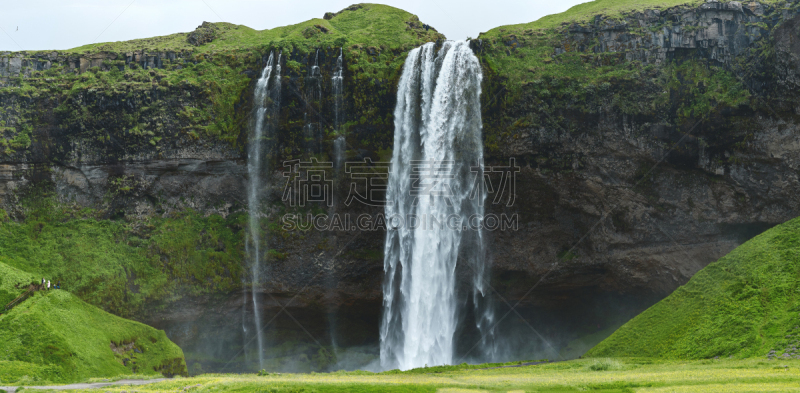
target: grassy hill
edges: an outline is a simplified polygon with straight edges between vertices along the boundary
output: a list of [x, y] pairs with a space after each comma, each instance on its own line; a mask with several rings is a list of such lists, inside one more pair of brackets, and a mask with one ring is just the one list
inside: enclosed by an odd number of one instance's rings
[[608, 338], [589, 351], [586, 356], [631, 356], [694, 359], [732, 356], [736, 358], [756, 357], [785, 358], [798, 358], [796, 347], [800, 339], [800, 217], [767, 231], [737, 248], [729, 254], [700, 271], [685, 285], [623, 326]]
[[227, 23], [214, 23], [217, 29], [216, 36], [212, 42], [195, 47], [187, 42], [188, 33], [177, 33], [172, 35], [118, 42], [99, 43], [86, 45], [69, 50], [74, 53], [83, 53], [101, 51], [130, 51], [145, 48], [151, 50], [169, 50], [176, 51], [197, 49], [202, 52], [236, 49], [247, 47], [263, 47], [269, 44], [281, 47], [293, 47], [299, 50], [307, 50], [324, 46], [342, 47], [347, 43], [364, 45], [383, 46], [393, 49], [401, 49], [425, 39], [435, 40], [439, 35], [434, 30], [408, 29], [408, 23], [419, 22], [416, 16], [401, 9], [379, 4], [362, 3], [353, 5], [333, 15], [329, 20], [316, 18], [301, 23], [257, 31], [246, 26]]
[[[169, 340], [163, 332], [140, 323], [114, 316], [86, 303], [64, 290], [52, 290], [47, 292], [39, 292], [7, 313], [0, 316], [0, 380], [4, 383], [27, 382], [70, 382], [95, 377], [108, 377], [131, 374], [169, 375], [184, 374], [186, 370], [182, 350]], [[29, 283], [33, 276], [0, 263], [0, 294], [19, 294], [20, 290], [13, 291], [16, 282]]]

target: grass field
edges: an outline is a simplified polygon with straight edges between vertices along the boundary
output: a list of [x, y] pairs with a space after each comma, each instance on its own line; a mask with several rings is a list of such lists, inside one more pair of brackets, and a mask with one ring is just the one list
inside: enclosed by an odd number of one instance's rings
[[[320, 374], [221, 375], [206, 375], [190, 378], [178, 378], [150, 385], [135, 387], [133, 391], [142, 392], [346, 392], [563, 392], [583, 391], [604, 392], [781, 392], [800, 391], [800, 361], [736, 360], [656, 361], [649, 359], [588, 359], [520, 367], [473, 369], [451, 367], [419, 369], [402, 372], [393, 371], [376, 374], [361, 371]], [[130, 387], [102, 388], [110, 392], [132, 391]]]

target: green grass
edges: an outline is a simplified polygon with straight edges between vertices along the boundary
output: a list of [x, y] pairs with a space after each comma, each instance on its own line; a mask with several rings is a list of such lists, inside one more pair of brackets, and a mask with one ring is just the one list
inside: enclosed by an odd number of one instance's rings
[[533, 22], [521, 24], [502, 26], [491, 30], [509, 29], [546, 29], [559, 27], [564, 24], [581, 23], [592, 20], [597, 14], [613, 19], [620, 19], [622, 15], [633, 13], [649, 9], [664, 9], [681, 5], [692, 6], [697, 6], [705, 2], [701, 0], [595, 0], [573, 6], [564, 12], [545, 16]]
[[[124, 319], [107, 313], [82, 301], [65, 290], [51, 290], [38, 293], [0, 317], [0, 380], [6, 383], [72, 382], [92, 377], [109, 377], [121, 374], [136, 374], [185, 373], [185, 366], [182, 351], [166, 337], [165, 333], [140, 323]], [[118, 352], [112, 351], [112, 343], [122, 348]], [[133, 344], [127, 348], [124, 344]]]
[[[592, 21], [597, 15], [612, 20], [621, 19], [627, 14], [647, 9], [664, 8], [681, 5], [696, 6], [704, 2], [700, 0], [596, 0], [577, 5], [561, 13], [549, 15], [529, 23], [500, 26], [483, 33], [478, 37], [490, 44], [486, 51], [489, 58], [489, 66], [502, 75], [511, 77], [512, 82], [522, 82], [541, 78], [536, 75], [543, 72], [569, 77], [586, 77], [591, 79], [592, 74], [602, 74], [608, 77], [632, 76], [631, 70], [620, 67], [614, 60], [616, 53], [597, 54], [593, 62], [605, 64], [599, 67], [589, 67], [583, 62], [577, 61], [582, 57], [568, 53], [561, 56], [565, 61], [553, 61], [554, 47], [562, 45], [564, 40], [563, 31], [567, 25]], [[513, 55], [505, 55], [504, 51], [514, 49]], [[503, 45], [515, 38], [519, 43]], [[593, 69], [587, 73], [587, 68]], [[630, 26], [634, 29], [638, 26]]]
[[[9, 221], [0, 223], [0, 262], [16, 269], [14, 274], [25, 276], [18, 271], [28, 272], [35, 278], [45, 277], [53, 282], [60, 280], [63, 287], [82, 299], [117, 315], [128, 317], [142, 314], [150, 302], [157, 301], [162, 307], [183, 295], [195, 295], [233, 290], [241, 285], [241, 264], [243, 249], [241, 230], [243, 215], [230, 215], [227, 219], [215, 214], [205, 217], [189, 210], [164, 217], [159, 216], [131, 222], [103, 218], [103, 212], [67, 204], [58, 204], [51, 196], [35, 193], [23, 202], [27, 218], [20, 222]], [[0, 297], [13, 299], [16, 295], [9, 290], [20, 279], [6, 278], [5, 273], [0, 281]]]
[[[296, 24], [259, 31], [245, 26], [222, 23], [214, 23], [218, 30], [217, 38], [210, 43], [195, 47], [186, 42], [187, 33], [179, 33], [166, 36], [120, 42], [90, 44], [66, 51], [72, 53], [91, 53], [103, 51], [124, 52], [145, 49], [151, 52], [160, 51], [190, 51], [200, 53], [228, 53], [255, 49], [282, 48], [288, 51], [293, 49], [307, 54], [317, 48], [344, 47], [347, 60], [346, 65], [352, 72], [361, 72], [373, 77], [377, 75], [386, 77], [386, 70], [397, 70], [405, 61], [405, 52], [424, 43], [445, 37], [432, 30], [425, 31], [417, 16], [403, 10], [385, 5], [364, 3], [338, 13], [332, 20], [312, 19]], [[374, 51], [374, 55], [369, 53], [370, 48]]]
[[601, 358], [599, 359], [595, 359], [587, 364], [586, 369], [593, 371], [602, 371], [619, 370], [624, 369], [623, 363], [617, 360], [609, 358]]
[[[404, 392], [472, 393], [483, 392], [572, 392], [585, 391], [610, 393], [655, 392], [768, 392], [800, 391], [797, 381], [800, 376], [800, 361], [776, 362], [743, 360], [693, 361], [654, 361], [650, 359], [612, 360], [619, 366], [605, 369], [591, 369], [596, 360], [581, 360], [512, 368], [457, 369], [440, 373], [428, 373], [423, 369], [399, 373], [395, 372], [375, 373], [361, 371], [318, 374], [221, 375], [203, 375], [191, 378], [182, 378], [134, 388], [140, 392], [172, 392], [186, 390], [196, 392]], [[103, 388], [113, 392], [130, 391], [130, 387]]]
[[[557, 97], [570, 89], [577, 93], [582, 91], [602, 93], [603, 83], [624, 83], [641, 79], [649, 79], [647, 71], [656, 67], [645, 68], [637, 62], [629, 62], [624, 60], [624, 53], [612, 52], [595, 53], [570, 51], [554, 56], [556, 47], [563, 47], [570, 44], [561, 25], [567, 21], [573, 21], [593, 19], [595, 15], [604, 15], [601, 10], [613, 10], [618, 17], [623, 12], [653, 8], [661, 4], [695, 6], [703, 2], [694, 0], [658, 1], [599, 0], [578, 5], [563, 13], [550, 15], [531, 23], [497, 27], [479, 35], [483, 42], [481, 57], [485, 67], [502, 77], [508, 78], [508, 89], [515, 91], [530, 83], [541, 84], [551, 78], [560, 80], [561, 86], [547, 86], [551, 97]], [[715, 67], [706, 77], [710, 77], [725, 70]], [[630, 26], [630, 32], [634, 35], [638, 33], [638, 26]], [[572, 81], [580, 82], [577, 86]]]
[[[424, 37], [433, 40], [441, 36], [433, 31], [406, 29], [406, 22], [419, 21], [416, 16], [406, 11], [386, 5], [363, 3], [359, 9], [345, 10], [330, 20], [312, 19], [296, 24], [258, 31], [245, 26], [226, 23], [213, 23], [218, 29], [217, 37], [211, 42], [195, 48], [186, 41], [187, 33], [181, 33], [157, 37], [119, 42], [111, 42], [91, 44], [67, 50], [72, 53], [88, 53], [102, 51], [125, 52], [142, 49], [153, 51], [175, 51], [196, 49], [203, 52], [217, 51], [247, 47], [263, 47], [271, 45], [279, 47], [287, 47], [292, 46], [302, 50], [327, 46], [365, 45], [393, 49], [404, 49], [408, 43], [417, 41]], [[323, 27], [328, 32], [323, 32], [317, 26]]]
[[9, 266], [4, 264], [0, 264], [0, 313], [2, 313], [4, 306], [16, 298], [26, 290], [28, 284], [35, 282], [40, 282], [41, 278], [37, 279], [34, 275]]
[[698, 272], [690, 281], [663, 300], [636, 317], [588, 352], [586, 356], [604, 357], [637, 356], [696, 359], [731, 356], [735, 358], [758, 357], [764, 358], [773, 349], [777, 357], [787, 352], [793, 356], [792, 347], [797, 347], [800, 342], [800, 217], [771, 229], [740, 246], [724, 257]]
[[[548, 15], [532, 22], [519, 24], [499, 26], [488, 32], [509, 31], [515, 31], [553, 29], [572, 24], [582, 24], [593, 21], [596, 16], [600, 16], [612, 21], [623, 21], [625, 16], [646, 10], [663, 10], [677, 6], [696, 7], [704, 3], [704, 0], [595, 0], [576, 5], [561, 13]], [[778, 3], [778, 0], [766, 0], [759, 3]]]

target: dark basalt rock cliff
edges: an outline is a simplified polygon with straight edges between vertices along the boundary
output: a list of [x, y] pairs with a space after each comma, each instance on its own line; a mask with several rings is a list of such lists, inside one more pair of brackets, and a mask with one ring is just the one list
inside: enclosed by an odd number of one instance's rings
[[[761, 38], [769, 34], [769, 24], [775, 25], [774, 20], [764, 17], [765, 11], [774, 16], [774, 7], [753, 2], [744, 6], [739, 1], [725, 2], [708, 2], [697, 7], [678, 7], [662, 11], [650, 10], [626, 16], [623, 21], [610, 20], [598, 15], [592, 22], [585, 25], [573, 24], [563, 31], [564, 39], [561, 46], [556, 48], [555, 53], [559, 54], [571, 51], [594, 53], [610, 52], [619, 53], [628, 61], [638, 61], [657, 64], [673, 58], [684, 49], [692, 49], [697, 55], [722, 64], [729, 64], [737, 56], [743, 53]], [[787, 14], [780, 17], [791, 16]]]
[[[483, 112], [487, 165], [507, 165], [512, 156], [519, 167], [513, 206], [490, 204], [490, 213], [518, 215], [519, 230], [489, 232], [489, 255], [493, 264], [492, 284], [501, 315], [519, 301], [518, 311], [560, 347], [577, 337], [614, 327], [685, 283], [695, 272], [766, 228], [800, 215], [800, 145], [798, 137], [800, 54], [797, 3], [710, 3], [597, 17], [548, 29], [522, 25], [494, 29], [471, 43], [484, 67]], [[244, 211], [247, 174], [244, 151], [254, 83], [270, 52], [284, 51], [278, 151], [265, 221], [276, 223], [288, 208], [281, 200], [285, 179], [277, 165], [284, 159], [330, 156], [333, 149], [331, 75], [340, 47], [314, 44], [317, 35], [333, 34], [313, 27], [363, 8], [328, 15], [298, 30], [311, 41], [301, 45], [275, 42], [256, 48], [197, 51], [190, 48], [83, 53], [0, 54], [3, 150], [0, 167], [0, 205], [13, 220], [25, 221], [24, 195], [35, 187], [49, 188], [60, 202], [95, 208], [105, 219], [124, 220], [140, 234], [143, 219], [188, 210], [231, 217]], [[376, 341], [381, 299], [383, 231], [288, 232], [269, 225], [269, 280], [263, 287], [267, 320], [285, 307], [316, 337], [327, 337], [330, 320], [337, 319], [340, 346], [370, 345]], [[344, 40], [346, 126], [349, 158], [381, 160], [391, 146], [396, 83], [406, 51], [423, 42], [441, 39], [412, 16], [403, 25], [415, 41], [397, 48]], [[168, 298], [151, 298], [132, 316], [166, 331], [187, 352], [187, 360], [198, 353], [212, 369], [222, 367], [242, 343], [242, 286], [198, 293], [181, 289]], [[323, 99], [317, 103], [309, 94], [308, 74], [318, 50]], [[278, 319], [274, 340], [308, 342], [289, 320]], [[325, 132], [310, 140], [303, 132], [311, 112]], [[354, 215], [383, 209], [339, 204], [336, 211]], [[218, 266], [210, 275], [230, 275], [233, 283], [248, 280]], [[306, 359], [324, 366], [325, 360], [313, 348]], [[187, 288], [204, 277], [187, 278]]]
[[[485, 33], [475, 50], [487, 61], [487, 73], [503, 82], [490, 82], [484, 108], [487, 139], [497, 138], [490, 155], [496, 163], [513, 156], [524, 163], [517, 183], [517, 204], [502, 211], [520, 213], [522, 230], [515, 233], [494, 232], [493, 249], [495, 273], [510, 280], [496, 286], [510, 299], [522, 299], [522, 303], [558, 311], [580, 309], [598, 293], [662, 297], [687, 281], [695, 272], [761, 231], [798, 215], [800, 207], [798, 172], [800, 153], [798, 142], [797, 52], [792, 43], [796, 40], [798, 15], [796, 3], [775, 5], [708, 2], [697, 7], [686, 6], [633, 13], [614, 19], [599, 16], [582, 23], [566, 23], [549, 37], [520, 25]], [[527, 49], [537, 45], [553, 48], [543, 67], [530, 67], [524, 80], [503, 69], [499, 58], [525, 58]], [[610, 76], [552, 76], [545, 67], [568, 65]], [[514, 92], [508, 85], [516, 82], [521, 86]]]

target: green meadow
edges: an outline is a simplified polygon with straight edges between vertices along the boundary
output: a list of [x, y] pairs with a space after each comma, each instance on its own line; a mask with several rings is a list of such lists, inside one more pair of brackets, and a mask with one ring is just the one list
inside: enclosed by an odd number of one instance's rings
[[316, 374], [220, 375], [205, 375], [189, 378], [176, 378], [168, 381], [133, 387], [127, 386], [107, 387], [98, 391], [121, 392], [293, 392], [439, 392], [443, 393], [498, 392], [613, 392], [781, 392], [800, 391], [800, 361], [737, 360], [655, 361], [651, 359], [634, 358], [602, 359], [577, 360], [528, 366], [492, 368], [488, 364], [486, 368], [436, 367], [417, 369], [404, 372], [392, 371], [380, 373], [372, 373], [363, 371]]

